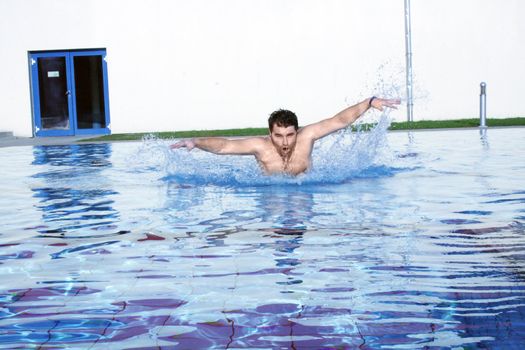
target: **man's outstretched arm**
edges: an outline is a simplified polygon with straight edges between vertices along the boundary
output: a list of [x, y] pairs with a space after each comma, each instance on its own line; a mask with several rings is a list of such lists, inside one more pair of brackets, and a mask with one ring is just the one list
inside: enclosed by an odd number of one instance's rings
[[399, 99], [385, 99], [373, 97], [364, 100], [357, 104], [347, 108], [338, 113], [333, 117], [321, 121], [304, 127], [300, 132], [308, 135], [316, 140], [348, 126], [356, 120], [370, 108], [374, 108], [382, 111], [385, 107], [394, 108], [401, 103]]
[[230, 140], [225, 138], [215, 137], [208, 137], [206, 138], [195, 138], [182, 140], [174, 144], [170, 145], [170, 149], [185, 148], [191, 150], [194, 148], [198, 148], [205, 151], [217, 154], [228, 154], [249, 155], [257, 153], [258, 148], [261, 142], [263, 142], [261, 138], [251, 138]]

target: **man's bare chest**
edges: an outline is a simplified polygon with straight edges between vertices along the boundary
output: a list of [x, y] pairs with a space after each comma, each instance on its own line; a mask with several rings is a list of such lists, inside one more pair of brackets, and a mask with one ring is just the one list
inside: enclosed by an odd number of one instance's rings
[[289, 157], [282, 157], [276, 152], [268, 152], [256, 158], [266, 173], [271, 174], [285, 173], [286, 174], [297, 175], [306, 171], [310, 168], [310, 151], [299, 148], [300, 149], [295, 149]]

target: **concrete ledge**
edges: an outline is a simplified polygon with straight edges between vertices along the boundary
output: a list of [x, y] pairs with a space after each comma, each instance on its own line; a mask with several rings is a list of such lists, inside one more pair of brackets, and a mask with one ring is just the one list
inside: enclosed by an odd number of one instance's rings
[[13, 133], [9, 131], [10, 132], [6, 131], [0, 131], [0, 138], [11, 138], [13, 137]]
[[91, 138], [98, 137], [101, 135], [92, 135], [76, 136], [54, 137], [14, 137], [11, 132], [11, 137], [0, 137], [0, 147], [30, 146], [49, 145], [57, 145], [74, 144], [81, 140], [85, 140]]

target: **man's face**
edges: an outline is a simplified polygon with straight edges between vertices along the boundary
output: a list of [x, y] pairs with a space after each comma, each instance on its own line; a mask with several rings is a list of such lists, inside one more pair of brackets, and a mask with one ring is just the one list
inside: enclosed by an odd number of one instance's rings
[[297, 132], [294, 126], [283, 127], [275, 125], [273, 125], [273, 129], [270, 133], [270, 137], [273, 144], [276, 148], [278, 152], [282, 157], [290, 155], [294, 148], [296, 143], [297, 136]]

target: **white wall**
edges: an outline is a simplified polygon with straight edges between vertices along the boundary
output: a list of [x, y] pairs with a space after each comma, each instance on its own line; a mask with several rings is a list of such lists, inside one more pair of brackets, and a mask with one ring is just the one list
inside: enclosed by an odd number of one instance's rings
[[525, 25], [522, 16], [525, 10], [525, 2], [518, 0], [412, 0], [413, 47], [414, 53], [413, 64], [415, 68], [415, 79], [420, 87], [428, 92], [427, 98], [415, 101], [414, 113], [416, 119], [438, 119], [472, 117], [479, 117], [479, 85], [481, 81], [487, 82], [487, 108], [489, 117], [505, 117], [518, 116], [525, 117], [525, 107], [521, 102], [525, 97], [525, 90], [521, 87], [525, 79]]
[[[264, 127], [268, 114], [276, 108], [288, 108], [297, 112], [303, 125], [331, 115], [344, 107], [372, 94], [383, 93], [404, 96], [404, 9], [402, 0], [120, 0], [71, 1], [67, 0], [0, 0], [0, 60], [3, 72], [0, 82], [0, 130], [12, 131], [19, 136], [31, 136], [31, 113], [27, 51], [103, 47], [107, 49], [112, 133], [128, 132], [249, 127]], [[490, 117], [525, 116], [525, 107], [518, 102], [524, 96], [518, 84], [525, 78], [523, 39], [525, 35], [525, 27], [518, 17], [525, 9], [525, 2], [518, 0], [412, 0], [413, 58], [415, 89], [414, 120], [474, 117], [478, 115], [479, 82], [486, 81], [488, 85], [488, 110]], [[394, 115], [397, 120], [406, 119], [406, 110], [402, 108]]]

